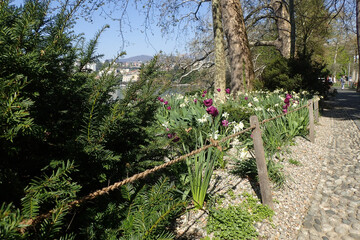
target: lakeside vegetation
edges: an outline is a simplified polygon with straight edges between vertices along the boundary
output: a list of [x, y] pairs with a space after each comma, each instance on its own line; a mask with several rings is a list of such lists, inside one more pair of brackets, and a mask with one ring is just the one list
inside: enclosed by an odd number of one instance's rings
[[[319, 77], [328, 73], [326, 66], [313, 61], [310, 55], [300, 55], [295, 59], [288, 60], [271, 50], [271, 62], [254, 84], [254, 91], [233, 92], [229, 78], [224, 88], [215, 88], [207, 69], [188, 75], [185, 79], [187, 83], [202, 82], [204, 88], [183, 94], [166, 94], [172, 80], [181, 73], [175, 69], [165, 71], [158, 56], [141, 68], [139, 80], [128, 84], [122, 99], [112, 99], [111, 94], [118, 88], [118, 78], [107, 70], [100, 76], [95, 72], [84, 71], [84, 66], [98, 58], [95, 52], [99, 39], [106, 26], [100, 30], [93, 40], [87, 42], [72, 32], [74, 21], [71, 9], [61, 8], [59, 12], [51, 12], [47, 3], [42, 1], [28, 1], [21, 7], [12, 6], [9, 1], [1, 1], [0, 6], [0, 158], [0, 239], [171, 239], [175, 237], [171, 227], [174, 219], [184, 213], [190, 205], [199, 210], [209, 206], [210, 214], [208, 229], [221, 239], [230, 239], [241, 236], [245, 239], [258, 236], [251, 226], [255, 222], [272, 216], [273, 212], [259, 204], [259, 200], [247, 195], [244, 204], [226, 209], [212, 209], [207, 193], [210, 178], [214, 169], [225, 167], [227, 163], [224, 157], [230, 148], [236, 148], [239, 153], [239, 167], [234, 174], [256, 178], [256, 167], [253, 159], [248, 158], [246, 153], [252, 150], [252, 138], [250, 132], [221, 144], [222, 152], [217, 147], [208, 150], [139, 181], [129, 184], [70, 209], [67, 204], [92, 192], [187, 153], [214, 140], [219, 140], [250, 126], [249, 119], [250, 115], [257, 115], [260, 121], [282, 114], [305, 105], [314, 94], [325, 93], [327, 87]], [[270, 179], [279, 187], [285, 182], [280, 167], [272, 158], [287, 145], [292, 143], [295, 136], [307, 136], [308, 113], [306, 108], [265, 124], [262, 129]], [[40, 220], [29, 227], [29, 220], [33, 220], [51, 211], [48, 217]], [[224, 101], [216, 98], [217, 93], [224, 93]], [[242, 221], [241, 229], [234, 228], [233, 219], [237, 224]]]

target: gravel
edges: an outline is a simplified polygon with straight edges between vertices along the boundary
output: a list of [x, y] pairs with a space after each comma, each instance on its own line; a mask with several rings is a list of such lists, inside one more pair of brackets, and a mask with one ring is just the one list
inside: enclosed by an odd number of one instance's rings
[[[256, 223], [255, 226], [259, 233], [259, 239], [295, 239], [304, 221], [305, 225], [308, 219], [304, 219], [306, 213], [313, 198], [320, 197], [313, 194], [318, 183], [321, 170], [326, 158], [327, 150], [326, 145], [332, 141], [329, 131], [331, 131], [331, 124], [330, 119], [321, 117], [320, 122], [315, 125], [315, 143], [311, 143], [309, 140], [302, 137], [296, 137], [293, 145], [282, 149], [282, 153], [275, 161], [279, 162], [284, 166], [283, 170], [286, 176], [286, 181], [283, 188], [277, 189], [272, 185], [272, 192], [274, 203], [274, 208], [275, 214], [271, 222], [266, 220], [260, 223]], [[232, 159], [236, 158], [236, 151], [229, 151], [227, 168], [214, 171], [209, 191], [209, 195], [213, 198], [222, 198], [221, 203], [216, 205], [218, 207], [226, 207], [230, 205], [237, 205], [243, 201], [242, 193], [246, 192], [256, 196], [256, 192], [259, 192], [259, 186], [253, 184], [247, 179], [245, 179], [231, 173], [235, 164]], [[188, 212], [177, 219], [175, 226], [177, 239], [200, 239], [207, 236], [212, 237], [212, 234], [206, 233], [206, 226], [208, 214], [207, 210], [193, 210], [190, 205]], [[299, 166], [289, 162], [290, 159], [300, 162]]]

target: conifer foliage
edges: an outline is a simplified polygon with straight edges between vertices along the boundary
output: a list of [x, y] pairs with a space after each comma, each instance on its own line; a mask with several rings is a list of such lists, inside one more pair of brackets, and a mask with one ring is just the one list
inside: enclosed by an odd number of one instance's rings
[[[142, 185], [125, 186], [122, 190], [94, 200], [96, 204], [88, 203], [85, 208], [69, 209], [68, 203], [93, 191], [125, 178], [130, 175], [161, 163], [164, 150], [162, 137], [156, 135], [155, 115], [158, 104], [154, 99], [159, 90], [155, 83], [158, 72], [155, 58], [150, 64], [142, 69], [139, 82], [129, 85], [122, 100], [112, 98], [111, 95], [120, 80], [108, 70], [111, 66], [104, 68], [101, 75], [86, 70], [86, 64], [95, 61], [99, 56], [95, 55], [96, 46], [101, 34], [109, 26], [104, 26], [87, 45], [83, 39], [72, 32], [74, 15], [81, 2], [80, 0], [74, 5], [64, 5], [54, 11], [51, 1], [28, 0], [20, 7], [12, 6], [10, 0], [0, 1], [0, 193], [0, 239], [73, 239], [78, 238], [95, 239], [111, 237], [127, 239], [137, 229], [136, 235], [144, 239], [156, 239], [171, 236], [162, 230], [173, 213], [182, 208], [183, 202], [177, 200], [173, 184], [167, 179], [149, 181], [154, 186]], [[25, 229], [30, 220], [38, 220], [32, 226]], [[51, 213], [44, 218], [38, 217], [47, 213]]]

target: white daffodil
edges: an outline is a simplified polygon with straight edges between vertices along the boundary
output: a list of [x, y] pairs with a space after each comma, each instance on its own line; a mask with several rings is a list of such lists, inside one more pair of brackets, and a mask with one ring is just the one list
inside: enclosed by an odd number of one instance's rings
[[217, 140], [220, 135], [218, 134], [218, 130], [213, 133], [208, 134], [208, 136], [214, 139], [215, 140]]
[[184, 99], [184, 96], [180, 94], [178, 94], [176, 98], [178, 100]]
[[248, 157], [249, 155], [249, 153], [246, 147], [244, 148], [242, 148], [240, 152], [240, 159], [244, 159]]
[[264, 110], [260, 107], [255, 107], [254, 110], [257, 111], [261, 111]]
[[242, 143], [237, 139], [239, 138], [235, 138], [230, 144], [234, 147], [238, 146]]
[[186, 106], [186, 104], [185, 103], [181, 103], [179, 106], [181, 107], [179, 108], [182, 108]]
[[233, 132], [235, 133], [240, 131], [243, 130], [244, 126], [245, 125], [241, 122], [238, 122], [240, 123], [234, 125]]
[[256, 97], [254, 97], [253, 100], [255, 102], [259, 102], [258, 98]]
[[199, 119], [196, 120], [200, 123], [203, 123], [207, 122], [207, 115], [203, 115], [203, 117]]
[[248, 107], [251, 108], [252, 107], [252, 103], [248, 103]]
[[169, 122], [167, 121], [166, 121], [161, 125], [164, 126], [166, 128], [170, 127], [169, 126]]
[[228, 118], [229, 114], [226, 112], [225, 111], [222, 115], [222, 117], [227, 118]]

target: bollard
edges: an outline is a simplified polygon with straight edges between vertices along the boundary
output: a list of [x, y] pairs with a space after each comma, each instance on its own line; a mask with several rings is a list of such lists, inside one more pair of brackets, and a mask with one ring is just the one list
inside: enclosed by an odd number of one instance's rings
[[269, 180], [267, 170], [267, 166], [266, 164], [264, 151], [263, 144], [259, 122], [257, 116], [251, 116], [250, 118], [250, 122], [251, 126], [255, 126], [257, 128], [253, 129], [252, 134], [254, 145], [256, 159], [256, 163], [257, 167], [259, 180], [262, 203], [268, 206], [272, 209], [274, 209], [273, 204], [272, 197]]
[[315, 122], [319, 122], [319, 97], [316, 95], [315, 94], [314, 108]]
[[311, 99], [308, 101], [309, 105], [308, 107], [309, 111], [309, 137], [310, 141], [314, 143], [315, 140], [314, 135], [314, 121], [313, 104], [313, 100]]

